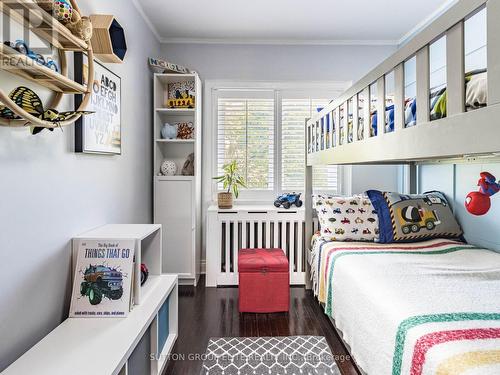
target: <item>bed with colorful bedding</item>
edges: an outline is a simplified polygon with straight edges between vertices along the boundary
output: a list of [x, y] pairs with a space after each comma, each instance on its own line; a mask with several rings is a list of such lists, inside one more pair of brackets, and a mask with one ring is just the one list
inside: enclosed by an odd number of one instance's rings
[[314, 293], [324, 306], [326, 314], [331, 317], [342, 335], [359, 367], [369, 375], [405, 375], [436, 374], [499, 375], [500, 369], [500, 253], [471, 246], [455, 240], [435, 239], [417, 243], [402, 243], [382, 244], [370, 242], [342, 242], [318, 237], [313, 240], [310, 262]]

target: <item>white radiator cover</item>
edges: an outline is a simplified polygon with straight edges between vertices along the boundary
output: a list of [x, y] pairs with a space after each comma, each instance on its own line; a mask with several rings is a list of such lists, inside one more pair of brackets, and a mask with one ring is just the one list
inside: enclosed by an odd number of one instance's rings
[[228, 210], [219, 210], [217, 206], [213, 206], [208, 209], [207, 222], [206, 263], [206, 287], [238, 285], [238, 251], [242, 248], [282, 248], [289, 259], [290, 269], [290, 284], [297, 285], [305, 284], [307, 256], [306, 251], [309, 247], [310, 239], [304, 238], [305, 224], [305, 209], [293, 207], [287, 210], [268, 206], [236, 206]]

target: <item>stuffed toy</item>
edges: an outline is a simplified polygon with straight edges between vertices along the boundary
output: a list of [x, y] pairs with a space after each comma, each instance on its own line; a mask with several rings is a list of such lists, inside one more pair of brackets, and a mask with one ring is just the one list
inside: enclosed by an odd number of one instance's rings
[[56, 1], [52, 0], [35, 0], [40, 7], [46, 11], [53, 14], [53, 16], [67, 27], [72, 33], [72, 34], [85, 41], [89, 41], [91, 38], [93, 33], [93, 29], [91, 21], [89, 17], [82, 17], [71, 5], [67, 0], [60, 0]]
[[85, 41], [89, 41], [92, 37], [93, 31], [93, 27], [90, 18], [86, 16], [82, 17], [77, 13], [79, 12], [74, 11], [72, 21], [67, 25], [68, 29], [72, 32], [72, 34], [81, 39]]
[[481, 172], [479, 182], [478, 180], [479, 191], [469, 193], [466, 198], [465, 202], [465, 206], [468, 212], [474, 215], [479, 216], [485, 215], [491, 207], [491, 197], [500, 191], [500, 183], [496, 182], [496, 178], [491, 173], [487, 172]]
[[55, 18], [64, 24], [70, 23], [73, 17], [73, 7], [65, 0], [58, 0], [60, 1], [55, 1], [53, 7], [53, 14]]
[[182, 171], [182, 175], [185, 176], [194, 176], [194, 153], [190, 153], [186, 161], [183, 166]]

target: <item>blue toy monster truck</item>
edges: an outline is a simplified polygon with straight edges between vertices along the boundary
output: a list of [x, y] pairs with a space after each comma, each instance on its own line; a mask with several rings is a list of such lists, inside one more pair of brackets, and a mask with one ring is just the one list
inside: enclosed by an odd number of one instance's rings
[[291, 193], [292, 194], [288, 193], [287, 194], [283, 194], [279, 196], [278, 197], [274, 202], [274, 206], [278, 208], [282, 206], [286, 209], [290, 208], [293, 203], [297, 206], [295, 207], [301, 207], [303, 203], [300, 199], [301, 194]]
[[113, 268], [102, 265], [91, 265], [84, 271], [84, 280], [81, 284], [80, 289], [81, 296], [88, 296], [90, 304], [95, 305], [99, 304], [101, 301], [103, 296], [105, 296], [112, 300], [116, 300], [121, 298], [123, 294], [123, 280], [121, 272]]

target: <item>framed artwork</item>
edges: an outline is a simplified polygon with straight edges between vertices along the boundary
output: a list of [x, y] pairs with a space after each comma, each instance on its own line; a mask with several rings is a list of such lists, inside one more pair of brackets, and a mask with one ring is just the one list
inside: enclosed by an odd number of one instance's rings
[[[92, 85], [92, 94], [86, 110], [95, 112], [93, 115], [83, 116], [75, 123], [75, 152], [82, 153], [105, 154], [117, 155], [121, 154], [121, 145], [122, 141], [121, 132], [121, 78], [102, 65], [97, 61], [95, 61], [95, 70]], [[87, 55], [82, 53], [75, 53], [74, 61], [75, 69], [75, 80], [80, 83], [86, 86], [88, 81], [86, 65], [88, 61]], [[75, 95], [75, 105], [77, 109], [82, 100], [82, 95]]]

